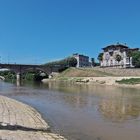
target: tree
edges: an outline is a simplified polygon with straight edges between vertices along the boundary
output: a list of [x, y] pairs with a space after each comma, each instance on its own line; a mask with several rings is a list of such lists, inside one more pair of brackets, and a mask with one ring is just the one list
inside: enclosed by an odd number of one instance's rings
[[133, 52], [132, 55], [132, 63], [135, 67], [140, 68], [140, 51], [135, 51], [137, 52]]
[[127, 53], [127, 57], [131, 58], [133, 54], [133, 52], [129, 50]]
[[77, 63], [77, 59], [73, 57], [69, 57], [66, 59], [68, 67], [76, 67]]
[[67, 57], [67, 58], [57, 61], [52, 62], [45, 64], [44, 65], [48, 67], [54, 67], [59, 66], [60, 68], [69, 67], [75, 67], [77, 64], [77, 59], [73, 57]]
[[91, 65], [94, 66], [96, 65], [95, 59], [93, 58], [91, 58]]
[[101, 61], [103, 60], [103, 53], [100, 53], [98, 56], [98, 60]]
[[122, 59], [121, 55], [117, 54], [115, 58], [115, 60], [119, 63]]

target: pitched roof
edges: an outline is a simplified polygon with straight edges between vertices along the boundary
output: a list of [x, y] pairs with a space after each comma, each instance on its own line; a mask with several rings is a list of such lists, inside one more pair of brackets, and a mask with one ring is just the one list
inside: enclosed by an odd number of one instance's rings
[[104, 48], [101, 48], [104, 50], [112, 48], [126, 48], [124, 49], [130, 48], [128, 46], [120, 44], [116, 44], [118, 45], [110, 45]]

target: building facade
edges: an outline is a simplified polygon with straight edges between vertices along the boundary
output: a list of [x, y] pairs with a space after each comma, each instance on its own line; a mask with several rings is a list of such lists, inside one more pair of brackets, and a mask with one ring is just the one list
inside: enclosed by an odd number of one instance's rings
[[[103, 47], [103, 52], [102, 61], [100, 63], [101, 67], [115, 67], [117, 66], [126, 68], [127, 67], [133, 67], [132, 62], [132, 57], [129, 56], [130, 53], [134, 51], [138, 51], [139, 50], [138, 48], [134, 48], [132, 49], [125, 45], [119, 44], [115, 45], [111, 45], [104, 48]], [[115, 57], [119, 56], [120, 58], [120, 60]]]
[[90, 66], [89, 57], [81, 54], [75, 53], [77, 54], [73, 54], [73, 57], [77, 59], [77, 66], [75, 67], [89, 67]]

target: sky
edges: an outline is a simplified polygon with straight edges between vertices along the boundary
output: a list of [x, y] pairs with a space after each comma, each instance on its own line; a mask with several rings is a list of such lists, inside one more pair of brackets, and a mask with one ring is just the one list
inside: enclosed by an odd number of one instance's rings
[[80, 53], [92, 57], [97, 58], [98, 54], [102, 51], [102, 48], [108, 45], [115, 44], [118, 42], [123, 44], [126, 43], [130, 47], [134, 48], [136, 47], [140, 47], [140, 1], [138, 0], [0, 0], [0, 63], [42, 64], [47, 62], [61, 59], [71, 55], [74, 53]]

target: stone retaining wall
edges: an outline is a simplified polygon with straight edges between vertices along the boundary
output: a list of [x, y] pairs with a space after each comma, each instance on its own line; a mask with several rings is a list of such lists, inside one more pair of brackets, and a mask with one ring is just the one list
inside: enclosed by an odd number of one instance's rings
[[116, 68], [103, 68], [95, 67], [94, 69], [99, 71], [107, 73], [112, 74], [115, 76], [140, 76], [140, 67], [139, 69], [135, 68], [130, 69]]

